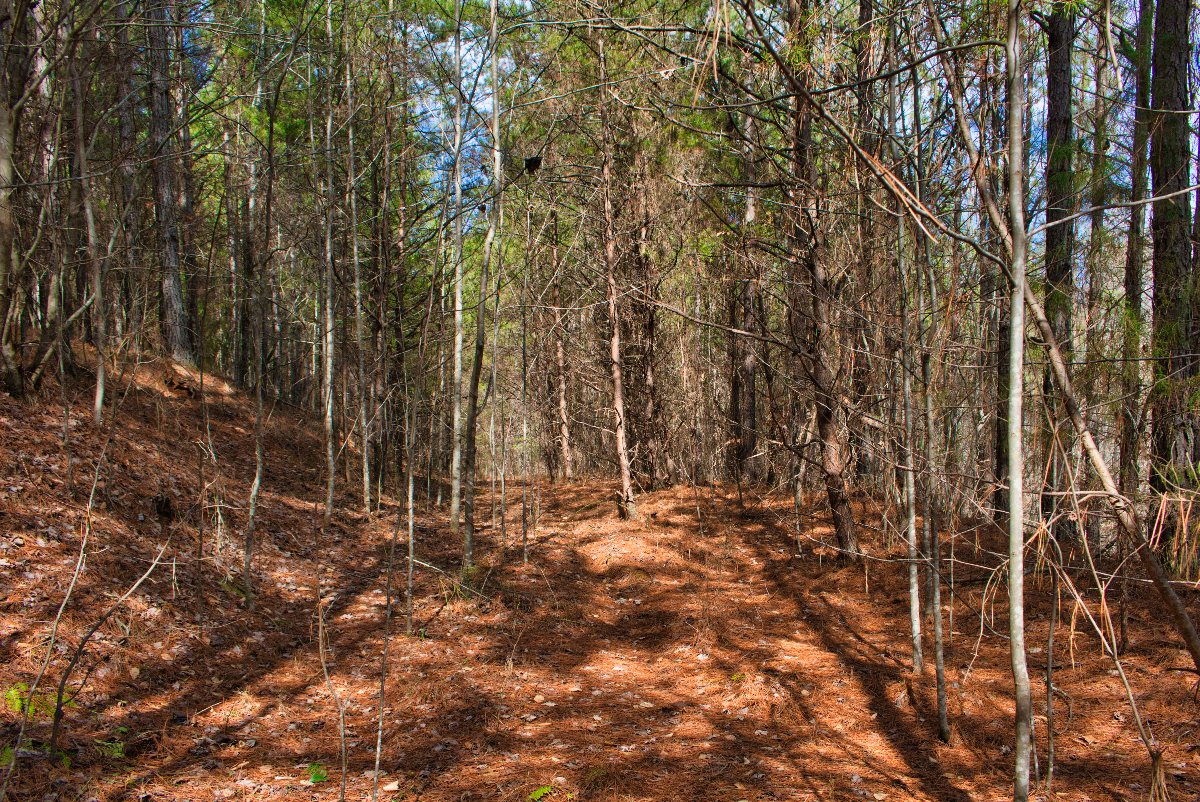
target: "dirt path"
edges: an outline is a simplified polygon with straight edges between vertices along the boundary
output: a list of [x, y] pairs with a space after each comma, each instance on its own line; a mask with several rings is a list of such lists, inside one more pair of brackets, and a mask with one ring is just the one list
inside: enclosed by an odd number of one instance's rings
[[[521, 563], [519, 489], [510, 489], [506, 543], [490, 522], [490, 499], [480, 503], [482, 561], [466, 592], [445, 575], [418, 569], [414, 636], [403, 635], [403, 605], [397, 602], [388, 653], [379, 798], [387, 800], [729, 800], [1000, 800], [1009, 794], [1010, 705], [1003, 609], [994, 609], [984, 581], [961, 581], [947, 657], [954, 738], [949, 746], [935, 740], [932, 672], [914, 679], [909, 672], [902, 563], [871, 559], [864, 568], [835, 565], [818, 545], [824, 531], [809, 521], [803, 555], [797, 554], [786, 500], [756, 500], [742, 508], [735, 494], [679, 487], [641, 496], [637, 523], [616, 519], [613, 485], [543, 487], [541, 520], [531, 535], [529, 564]], [[170, 536], [170, 560], [95, 634], [72, 681], [61, 746], [70, 764], [34, 757], [49, 736], [45, 691], [36, 699], [12, 798], [46, 800], [336, 799], [341, 791], [339, 704], [344, 708], [347, 799], [371, 798], [385, 627], [388, 545], [400, 508], [390, 503], [373, 518], [342, 512], [328, 531], [320, 531], [320, 444], [306, 424], [281, 412], [273, 420], [256, 570], [257, 607], [248, 611], [236, 587], [241, 506], [254, 467], [244, 399], [213, 400], [208, 414], [220, 460], [227, 530], [219, 553], [209, 526], [203, 559], [196, 554], [201, 495], [192, 432], [203, 430], [198, 403], [131, 393], [109, 452], [113, 471], [96, 509], [88, 562], [61, 625], [52, 679], [81, 636]], [[34, 677], [77, 554], [83, 502], [63, 484], [60, 410], [23, 408], [0, 403], [3, 595], [0, 611], [0, 681], [8, 691]], [[1068, 604], [1057, 661], [1060, 695], [1056, 800], [1124, 800], [1144, 797], [1150, 774], [1115, 676], [1080, 621], [1070, 632]], [[1200, 784], [1194, 702], [1187, 677], [1163, 669], [1179, 663], [1179, 651], [1145, 600], [1136, 600], [1126, 664], [1144, 713], [1167, 752], [1166, 766], [1175, 798], [1195, 798]], [[418, 557], [454, 572], [460, 555], [442, 513], [421, 503], [417, 532]], [[80, 426], [71, 446], [74, 460], [94, 465], [104, 438]], [[1047, 611], [1030, 609], [1031, 645], [1045, 642]], [[19, 715], [6, 709], [0, 741], [14, 743]], [[164, 495], [176, 499], [172, 516], [155, 515]], [[1043, 703], [1038, 703], [1039, 754], [1045, 755]], [[1038, 677], [1046, 662], [1036, 645], [1029, 656]], [[403, 559], [396, 558], [393, 589], [402, 584]], [[875, 559], [899, 552], [874, 543]], [[985, 563], [987, 549], [967, 556]]]

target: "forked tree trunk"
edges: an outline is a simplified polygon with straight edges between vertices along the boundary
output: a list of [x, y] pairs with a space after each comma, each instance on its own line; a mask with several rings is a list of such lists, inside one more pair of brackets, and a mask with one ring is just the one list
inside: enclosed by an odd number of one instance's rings
[[[808, 329], [804, 336], [805, 363], [812, 385], [816, 410], [816, 428], [821, 447], [821, 463], [835, 536], [844, 558], [857, 559], [859, 552], [845, 474], [846, 468], [845, 450], [838, 419], [841, 405], [833, 363], [836, 351], [832, 323], [834, 293], [826, 269], [818, 253], [818, 244], [799, 218], [799, 210], [805, 207], [803, 196], [815, 187], [815, 173], [812, 155], [811, 108], [802, 95], [807, 95], [807, 78], [803, 73], [791, 75], [790, 81], [802, 90], [793, 100], [791, 137], [793, 149], [789, 193], [798, 218], [792, 223], [794, 255], [793, 261], [809, 291]], [[789, 6], [789, 25], [792, 36], [798, 44], [808, 39], [808, 6], [806, 0], [792, 0]]]
[[492, 259], [499, 261], [501, 255], [498, 240], [503, 223], [501, 153], [499, 123], [498, 46], [497, 30], [498, 18], [497, 0], [491, 0], [489, 43], [491, 50], [492, 113], [491, 118], [492, 169], [491, 182], [492, 194], [488, 229], [484, 241], [477, 310], [474, 352], [467, 392], [465, 432], [462, 465], [463, 489], [464, 547], [463, 568], [470, 568], [474, 563], [477, 435], [479, 406], [479, 383], [481, 378], [486, 341], [487, 300], [489, 292], [489, 277]]

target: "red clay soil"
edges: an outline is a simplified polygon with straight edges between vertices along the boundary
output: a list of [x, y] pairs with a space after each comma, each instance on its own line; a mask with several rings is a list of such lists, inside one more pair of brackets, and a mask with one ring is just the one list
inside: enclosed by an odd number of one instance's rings
[[[481, 500], [481, 562], [466, 591], [447, 576], [418, 566], [414, 636], [405, 636], [402, 597], [390, 624], [378, 797], [385, 800], [999, 800], [1010, 796], [1011, 699], [1004, 606], [981, 568], [999, 560], [961, 539], [946, 661], [954, 736], [948, 746], [936, 738], [932, 668], [914, 678], [909, 667], [904, 567], [896, 544], [872, 543], [869, 567], [838, 565], [818, 543], [829, 535], [820, 519], [805, 523], [803, 553], [797, 553], [787, 500], [754, 498], [741, 505], [733, 489], [680, 487], [641, 495], [636, 523], [616, 519], [613, 484], [541, 487], [542, 512], [524, 565], [520, 552], [520, 490], [510, 487], [506, 545], [491, 524], [490, 499]], [[35, 695], [8, 794], [18, 800], [338, 799], [371, 799], [385, 622], [389, 538], [402, 507], [390, 499], [369, 519], [345, 493], [331, 528], [321, 531], [323, 487], [320, 430], [299, 411], [277, 405], [271, 414], [254, 570], [256, 605], [248, 610], [240, 585], [240, 541], [253, 465], [253, 410], [244, 398], [208, 378], [207, 411], [215, 460], [206, 455], [205, 410], [196, 392], [150, 364], [115, 382], [116, 426], [98, 431], [88, 418], [89, 390], [84, 384], [31, 403], [0, 396], [0, 690], [7, 691], [0, 742], [15, 746], [23, 701], [46, 656], [52, 627], [72, 576], [93, 497], [86, 560], [56, 631], [49, 667]], [[1047, 799], [1144, 800], [1150, 789], [1150, 765], [1113, 663], [1066, 599], [1056, 655], [1056, 776]], [[1122, 660], [1142, 714], [1161, 746], [1172, 799], [1196, 799], [1200, 789], [1196, 704], [1186, 658], [1143, 587], [1133, 588], [1129, 644]], [[1049, 586], [1031, 574], [1030, 636], [1039, 760], [1045, 762], [1044, 672]], [[85, 633], [150, 566], [165, 543], [164, 555], [145, 582], [99, 626], [70, 677], [58, 756], [46, 757], [55, 688]], [[443, 513], [418, 502], [417, 557], [454, 573], [460, 555]], [[342, 772], [339, 705], [343, 705], [346, 772]], [[394, 588], [403, 587], [403, 558], [397, 555]], [[218, 542], [215, 521], [219, 497], [224, 529]], [[107, 458], [92, 492], [100, 453]]]

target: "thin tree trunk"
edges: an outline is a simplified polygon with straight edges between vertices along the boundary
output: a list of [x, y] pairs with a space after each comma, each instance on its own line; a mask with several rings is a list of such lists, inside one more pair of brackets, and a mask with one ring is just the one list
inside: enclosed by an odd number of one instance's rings
[[[857, 560], [859, 552], [845, 474], [846, 466], [845, 450], [838, 422], [841, 401], [834, 369], [835, 349], [832, 324], [833, 288], [819, 254], [817, 241], [805, 228], [798, 213], [792, 225], [794, 246], [797, 252], [794, 258], [808, 284], [810, 299], [805, 348], [807, 355], [806, 365], [812, 385], [816, 410], [816, 427], [822, 451], [821, 463], [834, 531], [843, 557]], [[803, 187], [816, 187], [812, 149], [811, 110], [803, 97], [798, 96], [793, 99], [791, 136], [793, 149], [790, 193], [793, 206], [798, 211], [806, 206], [800, 195]], [[805, 42], [809, 36], [807, 0], [792, 0], [789, 9], [789, 27], [796, 42]], [[803, 84], [808, 80], [802, 73], [792, 77], [795, 82]]]
[[[523, 270], [521, 305], [521, 408], [522, 412], [521, 455], [521, 534], [522, 562], [528, 563], [529, 497], [529, 477], [531, 461], [529, 438], [528, 375], [529, 371], [528, 356], [528, 309], [530, 296], [529, 287], [531, 262], [530, 255], [533, 246], [532, 231], [532, 206], [527, 206], [526, 211], [525, 239], [526, 243]], [[552, 274], [557, 291], [557, 276], [556, 271]], [[555, 306], [558, 303], [556, 291]]]
[[557, 401], [559, 424], [559, 443], [564, 479], [569, 482], [574, 479], [574, 470], [569, 422], [567, 362], [565, 357], [566, 319], [561, 304], [559, 265], [558, 221], [557, 212], [551, 211], [552, 234], [551, 255], [551, 269], [554, 282], [553, 293], [553, 302], [555, 309], [555, 351], [557, 386]]
[[465, 438], [462, 463], [463, 489], [464, 547], [463, 569], [472, 567], [475, 538], [475, 510], [477, 435], [479, 404], [479, 384], [482, 372], [486, 341], [487, 298], [489, 293], [489, 274], [494, 251], [498, 263], [502, 253], [497, 242], [503, 222], [501, 159], [499, 121], [499, 106], [500, 96], [498, 78], [497, 0], [491, 0], [489, 42], [491, 50], [492, 113], [491, 117], [492, 159], [492, 202], [488, 228], [484, 241], [477, 310], [474, 354], [467, 391]]
[[[1089, 201], [1092, 211], [1089, 216], [1090, 229], [1086, 263], [1088, 280], [1086, 300], [1085, 362], [1092, 364], [1105, 358], [1104, 329], [1100, 324], [1105, 317], [1102, 306], [1106, 271], [1104, 248], [1107, 239], [1105, 205], [1109, 202], [1111, 185], [1108, 176], [1108, 157], [1110, 100], [1105, 96], [1109, 89], [1107, 55], [1097, 53], [1094, 60], [1096, 95], [1093, 106], [1094, 129], [1092, 139], [1091, 172], [1093, 178]], [[1086, 505], [1081, 511], [1083, 535], [1092, 548], [1099, 548], [1101, 537], [1101, 518]], [[1096, 413], [1091, 402], [1095, 397], [1095, 388], [1100, 377], [1089, 371], [1083, 378], [1081, 393], [1088, 402], [1088, 425], [1090, 430]], [[1086, 492], [1095, 486], [1094, 473], [1084, 461], [1082, 487]], [[1124, 373], [1126, 366], [1122, 365], [1119, 372]]]
[[133, 267], [141, 265], [141, 253], [135, 233], [139, 228], [139, 205], [135, 199], [138, 169], [133, 155], [136, 148], [134, 117], [138, 94], [135, 76], [133, 50], [129, 41], [130, 18], [129, 0], [118, 0], [114, 5], [117, 50], [121, 55], [118, 84], [122, 97], [117, 109], [118, 125], [117, 141], [121, 150], [119, 198], [123, 213], [118, 223], [125, 268], [119, 283], [119, 303], [114, 304], [113, 319], [116, 337], [122, 338], [126, 331], [134, 330], [136, 308], [129, 275]]
[[608, 111], [607, 67], [604, 38], [598, 40], [600, 73], [599, 89], [602, 138], [601, 190], [603, 207], [603, 243], [607, 304], [611, 329], [609, 341], [609, 357], [613, 394], [615, 445], [621, 485], [618, 512], [622, 518], [637, 519], [637, 513], [627, 441], [621, 337], [618, 304], [616, 236], [613, 203], [613, 151]]
[[16, 229], [13, 210], [14, 160], [14, 148], [16, 136], [16, 120], [5, 93], [0, 99], [0, 383], [6, 391], [17, 398], [24, 395], [24, 380], [21, 361], [13, 340], [17, 339], [15, 327], [8, 324], [13, 294], [11, 287], [16, 283], [14, 252]]
[[76, 153], [79, 182], [79, 192], [86, 233], [86, 250], [90, 280], [93, 294], [91, 312], [93, 344], [96, 350], [96, 376], [93, 400], [93, 424], [98, 427], [102, 425], [106, 375], [106, 353], [107, 312], [104, 299], [104, 260], [101, 254], [92, 200], [92, 189], [89, 162], [87, 128], [82, 95], [82, 84], [76, 67], [72, 72], [76, 137]]
[[20, 326], [13, 323], [19, 302], [20, 265], [15, 252], [17, 225], [14, 209], [14, 189], [19, 178], [14, 164], [19, 122], [19, 109], [14, 106], [14, 99], [21, 95], [27, 82], [33, 48], [29, 42], [32, 13], [31, 0], [14, 0], [5, 9], [6, 22], [0, 26], [0, 387], [15, 397], [23, 397], [25, 390], [22, 359], [18, 349], [21, 337]]
[[[921, 352], [921, 367], [924, 402], [925, 441], [924, 446], [926, 485], [923, 501], [923, 520], [928, 571], [927, 591], [928, 607], [932, 612], [934, 636], [935, 677], [939, 738], [949, 744], [951, 735], [948, 717], [948, 706], [944, 659], [944, 638], [941, 599], [941, 578], [940, 533], [937, 513], [949, 505], [934, 505], [934, 490], [933, 467], [935, 463], [934, 435], [935, 429], [930, 332], [934, 325], [933, 314], [937, 304], [934, 296], [932, 267], [926, 253], [925, 260], [925, 271], [929, 288], [929, 300], [928, 305], [918, 277], [917, 315], [920, 321], [928, 314], [930, 319], [928, 325], [920, 325], [918, 335]], [[953, 438], [947, 437], [945, 442], [951, 442]]]
[[923, 664], [921, 634], [920, 559], [918, 544], [916, 488], [914, 459], [915, 441], [913, 417], [911, 344], [909, 316], [904, 300], [908, 293], [906, 272], [903, 266], [903, 237], [897, 242], [897, 263], [899, 270], [902, 321], [904, 334], [901, 349], [901, 361], [904, 443], [904, 483], [908, 568], [908, 585], [911, 644], [914, 674], [923, 673]]
[[365, 331], [359, 235], [358, 227], [357, 180], [355, 153], [355, 111], [352, 76], [354, 59], [350, 56], [346, 58], [345, 74], [345, 90], [347, 107], [351, 110], [347, 126], [347, 185], [346, 192], [349, 200], [351, 253], [354, 285], [356, 361], [358, 405], [358, 424], [361, 456], [362, 488], [364, 511], [369, 515], [371, 511], [371, 452], [369, 398], [365, 362]]
[[249, 355], [249, 329], [244, 308], [247, 296], [245, 278], [246, 271], [242, 259], [242, 221], [239, 212], [241, 203], [235, 191], [234, 178], [234, 141], [227, 128], [223, 134], [224, 160], [223, 179], [225, 195], [224, 211], [225, 215], [227, 248], [229, 253], [231, 330], [231, 345], [232, 357], [230, 363], [233, 379], [239, 386], [248, 387], [247, 371], [247, 362]]
[[[463, 425], [462, 401], [463, 385], [463, 351], [464, 345], [463, 252], [462, 153], [463, 144], [465, 79], [463, 75], [462, 46], [462, 0], [456, 0], [455, 10], [454, 57], [455, 80], [459, 83], [455, 92], [453, 157], [454, 187], [453, 237], [454, 293], [453, 371], [451, 393], [451, 494], [449, 515], [451, 532], [456, 535], [459, 531], [462, 499]], [[470, 562], [464, 556], [464, 566]]]
[[[332, 144], [334, 121], [333, 89], [331, 84], [327, 96], [324, 142], [325, 170], [324, 231], [324, 265], [322, 319], [323, 406], [326, 467], [326, 492], [324, 514], [324, 526], [328, 526], [333, 515], [336, 474], [336, 452], [334, 406], [334, 287], [335, 275], [334, 252], [334, 211], [332, 204], [334, 193]], [[326, 5], [326, 34], [331, 46], [333, 42], [332, 9], [333, 0], [329, 0]]]
[[1031, 754], [1032, 703], [1025, 645], [1024, 603], [1024, 573], [1023, 416], [1022, 412], [1023, 392], [1025, 328], [1025, 279], [1027, 264], [1027, 237], [1025, 217], [1023, 120], [1025, 100], [1024, 73], [1021, 54], [1021, 0], [1009, 0], [1007, 26], [1006, 57], [1008, 124], [1007, 167], [1009, 216], [1011, 247], [1010, 276], [1011, 285], [1008, 384], [1008, 463], [1009, 485], [1008, 530], [1008, 588], [1010, 659], [1014, 682], [1015, 710], [1014, 776], [1014, 802], [1027, 802], [1029, 795]]

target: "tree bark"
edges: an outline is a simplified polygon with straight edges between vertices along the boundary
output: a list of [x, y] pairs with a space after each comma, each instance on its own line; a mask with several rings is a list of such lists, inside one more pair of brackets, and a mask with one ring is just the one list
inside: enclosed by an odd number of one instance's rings
[[620, 323], [618, 302], [616, 234], [613, 201], [613, 150], [607, 98], [609, 92], [605, 48], [605, 42], [602, 37], [598, 42], [600, 74], [599, 100], [602, 134], [601, 190], [603, 207], [603, 244], [607, 306], [611, 329], [609, 341], [609, 358], [613, 397], [615, 447], [621, 484], [618, 511], [622, 518], [637, 519], [637, 513], [627, 441]]
[[5, 22], [0, 27], [0, 140], [0, 387], [15, 397], [24, 396], [25, 388], [22, 360], [19, 350], [20, 327], [12, 323], [13, 306], [19, 281], [18, 264], [15, 254], [16, 222], [13, 208], [15, 197], [14, 187], [17, 177], [14, 161], [18, 134], [19, 110], [16, 105], [24, 92], [29, 78], [31, 48], [29, 41], [31, 0], [8, 0], [3, 7]]
[[168, 356], [185, 365], [194, 365], [194, 353], [188, 318], [188, 307], [185, 301], [181, 265], [181, 237], [179, 225], [177, 155], [173, 140], [176, 120], [170, 87], [170, 54], [168, 28], [172, 23], [168, 0], [156, 0], [146, 9], [150, 75], [150, 138], [152, 146], [156, 214], [161, 273], [160, 327], [164, 351]]
[[1008, 589], [1010, 660], [1014, 683], [1015, 709], [1014, 775], [1014, 802], [1025, 802], [1029, 798], [1032, 739], [1032, 709], [1030, 683], [1025, 646], [1024, 601], [1024, 572], [1023, 417], [1022, 410], [1023, 396], [1027, 251], [1024, 179], [1024, 129], [1023, 120], [1025, 101], [1024, 72], [1021, 53], [1021, 0], [1009, 0], [1007, 24], [1006, 58], [1008, 129], [1007, 164], [1010, 247], [1010, 343], [1008, 373], [1008, 462], [1009, 484], [1008, 533]]
[[372, 509], [371, 470], [371, 417], [369, 409], [370, 396], [367, 380], [365, 357], [366, 348], [362, 273], [360, 254], [360, 236], [358, 228], [358, 180], [355, 155], [355, 124], [356, 108], [354, 102], [352, 73], [354, 68], [353, 56], [346, 58], [344, 81], [347, 106], [350, 110], [350, 117], [347, 123], [347, 179], [346, 192], [350, 214], [351, 259], [353, 268], [358, 417], [361, 470], [361, 487], [364, 511], [369, 515]]
[[[1174, 504], [1165, 497], [1177, 488], [1197, 487], [1197, 466], [1200, 462], [1200, 411], [1194, 402], [1195, 380], [1200, 373], [1200, 293], [1192, 261], [1190, 193], [1184, 193], [1154, 202], [1152, 224], [1154, 290], [1153, 299], [1153, 341], [1155, 358], [1155, 386], [1152, 394], [1151, 487], [1163, 496], [1163, 543], [1181, 535]], [[1188, 186], [1191, 162], [1188, 109], [1193, 106], [1188, 91], [1188, 68], [1191, 43], [1189, 32], [1190, 0], [1158, 0], [1155, 19], [1151, 93], [1151, 168], [1154, 196], [1178, 192]]]
[[72, 71], [75, 119], [76, 153], [80, 199], [85, 226], [88, 273], [93, 295], [91, 308], [92, 338], [96, 353], [96, 375], [93, 399], [93, 424], [99, 428], [102, 423], [106, 384], [106, 350], [107, 318], [104, 297], [104, 260], [101, 253], [92, 199], [92, 185], [90, 173], [87, 130], [82, 94], [82, 83], [76, 66]]
[[[838, 545], [844, 557], [857, 560], [859, 552], [845, 474], [846, 464], [844, 444], [839, 428], [838, 415], [841, 409], [841, 398], [832, 364], [835, 356], [831, 315], [834, 301], [834, 294], [826, 269], [818, 253], [818, 244], [799, 217], [804, 206], [803, 194], [815, 187], [812, 151], [811, 110], [806, 100], [798, 95], [793, 99], [791, 181], [789, 192], [797, 218], [792, 226], [796, 262], [811, 294], [805, 345], [807, 370], [812, 384], [816, 409], [816, 425], [822, 453], [821, 462], [833, 526]], [[799, 44], [807, 39], [807, 0], [791, 0], [789, 7], [789, 26], [794, 40]], [[808, 80], [803, 74], [796, 74], [793, 80], [804, 87]]]
[[[1068, 2], [1053, 2], [1048, 22], [1048, 60], [1046, 76], [1047, 113], [1046, 212], [1046, 271], [1045, 308], [1059, 344], [1068, 360], [1073, 352], [1072, 311], [1075, 288], [1072, 265], [1075, 242], [1074, 221], [1068, 217], [1072, 214], [1074, 181], [1073, 165], [1075, 148], [1072, 115], [1072, 62], [1075, 20]], [[1059, 430], [1063, 415], [1054, 390], [1053, 379], [1048, 368], [1043, 373], [1043, 391], [1049, 418], [1045, 433], [1046, 479], [1040, 495], [1041, 512], [1055, 538], [1063, 539], [1074, 531], [1066, 516], [1063, 495], [1067, 487], [1068, 456], [1071, 450], [1070, 429]]]
[[[914, 418], [912, 391], [911, 327], [905, 299], [907, 295], [907, 278], [903, 263], [903, 238], [899, 237], [897, 244], [897, 261], [900, 285], [903, 342], [901, 348], [901, 362], [904, 444], [904, 483], [906, 531], [908, 566], [908, 586], [911, 645], [914, 675], [923, 672], [922, 644], [921, 640], [920, 555], [918, 546], [917, 509], [914, 456], [915, 447]], [[903, 231], [903, 221], [899, 230]]]
[[463, 493], [464, 545], [463, 569], [472, 567], [475, 539], [475, 515], [477, 434], [479, 406], [479, 383], [481, 378], [486, 341], [487, 298], [489, 293], [489, 275], [493, 257], [499, 262], [502, 252], [497, 241], [503, 225], [501, 154], [499, 119], [500, 96], [498, 78], [497, 0], [491, 0], [489, 13], [490, 25], [489, 37], [492, 96], [491, 135], [492, 174], [491, 185], [492, 194], [488, 229], [484, 241], [477, 310], [474, 352], [467, 392], [465, 432], [462, 465]]
[[551, 269], [554, 283], [553, 294], [553, 302], [555, 309], [555, 361], [557, 381], [557, 406], [559, 429], [559, 445], [564, 479], [569, 482], [574, 479], [574, 469], [569, 422], [567, 362], [565, 357], [566, 319], [561, 303], [559, 264], [558, 218], [556, 212], [551, 212], [552, 237], [551, 250]]
[[462, 497], [463, 425], [462, 399], [463, 383], [464, 317], [463, 280], [463, 231], [462, 170], [465, 80], [463, 75], [462, 46], [462, 0], [455, 0], [454, 60], [455, 80], [459, 83], [455, 91], [453, 158], [454, 203], [453, 208], [453, 245], [452, 252], [454, 283], [453, 374], [451, 378], [451, 493], [449, 514], [451, 532], [455, 535], [459, 534]]
[[[335, 279], [334, 234], [334, 210], [332, 205], [334, 197], [333, 156], [334, 103], [332, 81], [327, 90], [324, 141], [325, 171], [324, 228], [324, 264], [321, 337], [322, 343], [324, 438], [326, 465], [326, 492], [324, 512], [324, 525], [328, 526], [333, 516], [336, 475], [336, 453], [334, 405], [334, 346], [334, 283]], [[326, 2], [326, 34], [329, 45], [333, 47], [332, 0]]]

